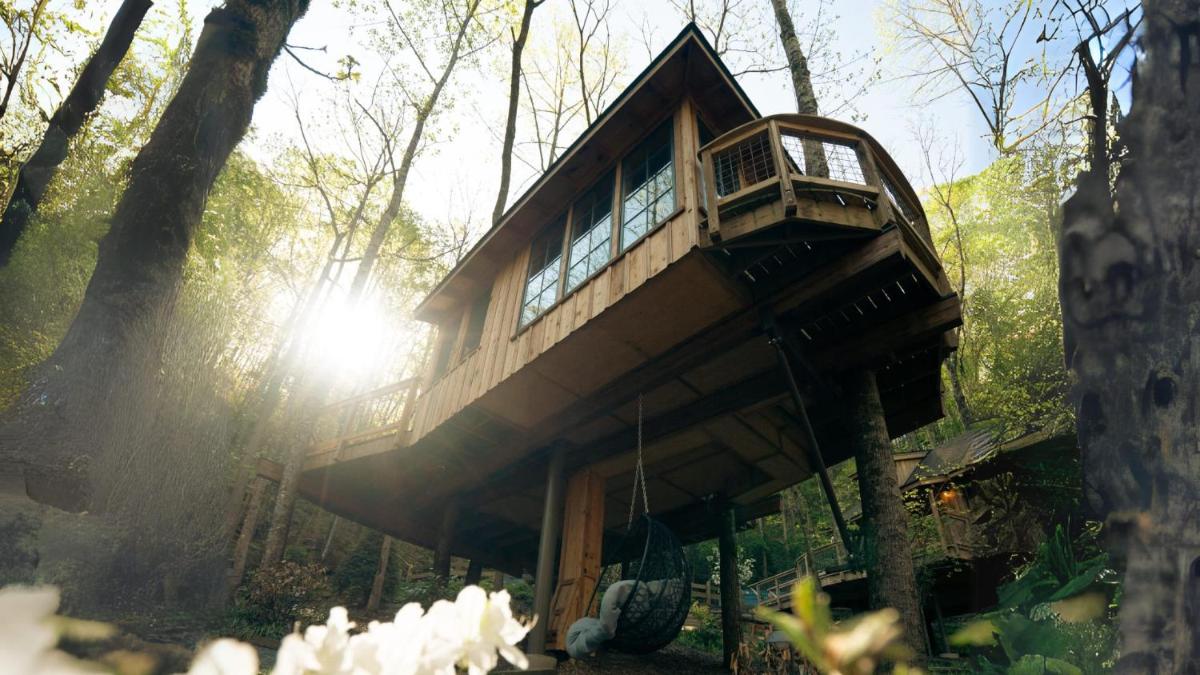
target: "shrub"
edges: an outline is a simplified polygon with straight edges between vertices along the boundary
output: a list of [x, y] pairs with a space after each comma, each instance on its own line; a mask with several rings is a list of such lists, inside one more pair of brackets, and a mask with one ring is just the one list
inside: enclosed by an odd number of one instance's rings
[[682, 631], [676, 641], [680, 644], [695, 649], [711, 653], [720, 653], [722, 649], [722, 632], [719, 614], [705, 604], [699, 603], [693, 603], [691, 610], [691, 616], [698, 623], [694, 629]]
[[285, 560], [272, 566], [255, 571], [241, 593], [234, 611], [233, 629], [244, 636], [279, 637], [287, 633], [295, 622], [319, 623], [324, 614], [317, 607], [332, 594], [325, 567], [315, 563], [301, 564]]

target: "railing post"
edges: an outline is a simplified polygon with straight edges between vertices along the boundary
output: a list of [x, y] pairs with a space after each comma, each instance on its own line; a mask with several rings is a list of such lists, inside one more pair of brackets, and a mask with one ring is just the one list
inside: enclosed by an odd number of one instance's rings
[[781, 197], [784, 207], [785, 215], [790, 216], [796, 213], [796, 201], [787, 156], [782, 145], [780, 128], [776, 120], [769, 120], [767, 129], [769, 142], [771, 146], [777, 177], [780, 183]]
[[714, 243], [720, 242], [720, 224], [718, 196], [716, 190], [715, 170], [712, 149], [707, 149], [700, 154], [701, 169], [703, 173], [703, 177], [706, 205], [707, 229], [710, 240]]
[[877, 224], [881, 228], [890, 220], [896, 220], [891, 202], [882, 180], [882, 175], [875, 164], [873, 152], [861, 138], [856, 144], [858, 157], [868, 184], [878, 189], [880, 198], [876, 205], [875, 218]]

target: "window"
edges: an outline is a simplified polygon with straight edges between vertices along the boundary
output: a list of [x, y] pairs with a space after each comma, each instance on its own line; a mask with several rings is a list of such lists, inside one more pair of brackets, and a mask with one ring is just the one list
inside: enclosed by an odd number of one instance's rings
[[462, 351], [463, 358], [480, 345], [486, 317], [490, 302], [490, 292], [484, 292], [474, 300], [470, 308], [467, 327]]
[[520, 325], [524, 326], [538, 316], [555, 303], [558, 292], [565, 221], [565, 216], [559, 218], [536, 238], [532, 245], [529, 270], [520, 318]]
[[673, 122], [669, 119], [643, 141], [624, 161], [622, 167], [622, 189], [623, 201], [620, 240], [622, 251], [664, 219], [674, 210], [674, 177], [672, 157]]
[[439, 327], [439, 337], [435, 359], [433, 377], [436, 379], [446, 372], [457, 335], [457, 325], [443, 325]]
[[613, 177], [610, 173], [599, 180], [597, 184], [574, 205], [573, 218], [573, 231], [570, 248], [566, 287], [568, 291], [579, 285], [607, 263], [611, 254]]

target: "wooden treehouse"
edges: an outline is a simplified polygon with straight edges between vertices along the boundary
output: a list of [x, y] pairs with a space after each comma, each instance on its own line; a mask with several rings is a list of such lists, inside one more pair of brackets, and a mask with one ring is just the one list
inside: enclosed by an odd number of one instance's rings
[[549, 620], [550, 644], [561, 644], [561, 630], [584, 611], [611, 541], [627, 528], [642, 402], [645, 473], [649, 511], [686, 543], [715, 537], [730, 519], [749, 520], [777, 510], [776, 492], [849, 455], [844, 436], [856, 421], [846, 418], [838, 398], [838, 374], [854, 368], [874, 371], [888, 431], [893, 438], [942, 416], [939, 365], [953, 345], [949, 331], [960, 322], [959, 305], [940, 267], [917, 196], [886, 151], [862, 129], [830, 119], [797, 115], [761, 116], [694, 26], [688, 26], [520, 198], [417, 309], [417, 317], [437, 327], [436, 350], [425, 376], [343, 401], [331, 413], [330, 435], [311, 449], [301, 480], [301, 494], [332, 512], [435, 550], [439, 561], [458, 556], [515, 574], [537, 570], [538, 603]]

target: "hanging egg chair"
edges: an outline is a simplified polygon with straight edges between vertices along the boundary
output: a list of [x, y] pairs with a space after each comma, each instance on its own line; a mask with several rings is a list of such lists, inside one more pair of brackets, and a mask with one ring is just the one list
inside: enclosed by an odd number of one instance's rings
[[[637, 459], [627, 532], [601, 575], [584, 616], [571, 626], [567, 636], [567, 653], [576, 658], [582, 658], [604, 646], [629, 653], [642, 654], [662, 649], [677, 637], [689, 612], [691, 604], [691, 570], [680, 542], [668, 527], [650, 516], [642, 454], [642, 396], [638, 398]], [[597, 619], [590, 616], [598, 592], [603, 593]], [[639, 489], [643, 504], [643, 515], [634, 518]]]
[[619, 594], [624, 597], [614, 635], [607, 645], [611, 648], [630, 653], [648, 653], [665, 647], [677, 637], [685, 621], [691, 606], [691, 572], [682, 545], [668, 527], [647, 515], [642, 515], [628, 532], [610, 567], [620, 572], [620, 579], [605, 590], [606, 595], [623, 585], [629, 589]]

